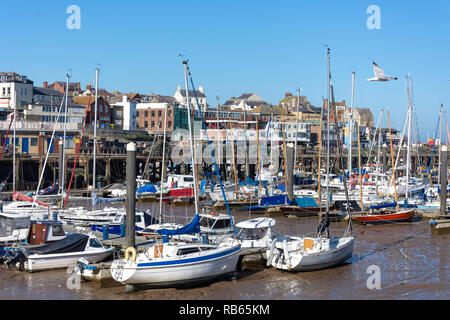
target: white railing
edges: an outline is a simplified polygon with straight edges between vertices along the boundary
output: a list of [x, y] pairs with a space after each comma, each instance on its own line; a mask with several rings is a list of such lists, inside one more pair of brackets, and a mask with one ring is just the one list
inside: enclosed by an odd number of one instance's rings
[[[16, 130], [28, 130], [32, 131], [45, 130], [53, 130], [56, 123], [50, 122], [35, 122], [18, 120], [16, 123]], [[77, 123], [66, 123], [66, 130], [70, 131], [74, 131], [79, 130]], [[0, 130], [8, 130], [10, 125], [10, 121], [0, 121]], [[64, 131], [64, 123], [60, 123], [58, 122], [56, 126], [56, 131]], [[13, 130], [14, 122], [11, 125], [11, 130]]]

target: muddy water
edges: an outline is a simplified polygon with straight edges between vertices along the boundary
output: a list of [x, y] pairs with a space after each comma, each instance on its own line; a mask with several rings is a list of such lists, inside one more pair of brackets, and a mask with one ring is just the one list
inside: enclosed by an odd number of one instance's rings
[[[352, 260], [348, 264], [332, 269], [294, 274], [270, 268], [260, 271], [237, 273], [228, 278], [204, 286], [187, 289], [156, 289], [125, 293], [123, 286], [98, 289], [91, 283], [82, 283], [80, 289], [68, 289], [66, 283], [68, 276], [65, 270], [38, 272], [33, 274], [11, 270], [0, 269], [0, 299], [176, 299], [258, 300], [336, 299], [450, 299], [450, 235], [442, 235], [432, 234], [429, 225], [420, 220], [413, 222], [374, 226], [355, 225], [356, 241]], [[318, 218], [295, 218], [279, 217], [274, 231], [281, 234], [296, 235], [315, 232], [317, 228]], [[166, 219], [184, 222], [192, 215], [193, 207], [174, 207], [165, 207]], [[367, 283], [370, 276], [368, 268], [374, 265], [379, 267], [381, 278], [380, 289], [369, 289]], [[332, 235], [341, 235], [347, 224], [341, 222], [332, 224]], [[238, 213], [234, 215], [236, 222], [248, 219], [249, 213]], [[159, 212], [158, 207], [152, 204], [138, 206]]]

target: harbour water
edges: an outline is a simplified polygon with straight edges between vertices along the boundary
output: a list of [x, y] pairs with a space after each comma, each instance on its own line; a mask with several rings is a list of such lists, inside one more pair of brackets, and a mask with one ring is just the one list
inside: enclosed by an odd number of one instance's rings
[[[16, 270], [0, 269], [0, 299], [58, 299], [67, 300], [126, 299], [153, 300], [157, 299], [216, 300], [285, 300], [318, 299], [448, 299], [450, 295], [450, 258], [449, 235], [432, 233], [429, 224], [422, 220], [416, 219], [411, 222], [368, 226], [354, 224], [356, 239], [352, 261], [339, 267], [319, 271], [296, 273], [283, 272], [272, 268], [256, 271], [237, 272], [231, 276], [203, 286], [185, 289], [168, 288], [164, 289], [155, 289], [126, 293], [123, 286], [104, 288], [96, 288], [93, 283], [81, 282], [80, 289], [71, 289], [67, 285], [68, 273], [64, 270], [47, 271], [34, 273], [21, 272]], [[300, 218], [276, 217], [277, 222], [274, 231], [280, 234], [297, 235], [316, 232], [319, 217]], [[178, 207], [167, 205], [165, 209], [166, 219], [183, 222], [193, 215], [193, 207]], [[347, 222], [338, 222], [331, 225], [332, 235], [341, 235], [347, 226]], [[379, 266], [380, 276], [380, 289], [373, 288], [373, 269]], [[244, 213], [233, 214], [237, 223], [259, 215]], [[158, 212], [158, 204], [138, 204], [138, 209], [151, 208], [154, 212]]]

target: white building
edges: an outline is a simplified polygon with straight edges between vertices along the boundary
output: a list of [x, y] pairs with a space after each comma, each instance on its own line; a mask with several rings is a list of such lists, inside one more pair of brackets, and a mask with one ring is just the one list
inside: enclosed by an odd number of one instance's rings
[[136, 130], [136, 114], [137, 104], [133, 101], [129, 99], [126, 95], [122, 95], [122, 101], [118, 102], [111, 103], [111, 109], [113, 114], [112, 117], [112, 121], [114, 125], [121, 126], [123, 130], [132, 130], [132, 131]]
[[13, 109], [17, 107], [17, 110], [23, 110], [25, 106], [32, 103], [33, 99], [33, 82], [26, 77], [13, 72], [0, 72], [0, 107]]
[[[189, 98], [189, 99], [191, 110], [198, 110], [197, 105], [196, 96], [198, 100], [198, 103], [200, 106], [202, 110], [206, 110], [208, 106], [207, 101], [206, 95], [204, 93], [204, 87], [200, 86], [199, 85], [199, 90], [188, 90]], [[180, 105], [187, 106], [186, 94], [186, 90], [182, 89], [180, 85], [178, 85], [177, 90], [173, 96]]]
[[269, 104], [261, 98], [258, 94], [254, 93], [243, 93], [240, 97], [236, 98], [232, 97], [230, 100], [226, 101], [223, 107], [227, 107], [231, 109], [232, 110], [242, 110], [249, 111], [261, 106]]

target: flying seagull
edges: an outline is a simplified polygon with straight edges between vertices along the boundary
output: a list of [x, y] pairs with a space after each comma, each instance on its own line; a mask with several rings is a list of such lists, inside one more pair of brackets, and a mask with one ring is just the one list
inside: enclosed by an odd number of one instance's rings
[[374, 62], [373, 61], [373, 66], [375, 78], [367, 79], [367, 81], [383, 81], [396, 80], [399, 78], [393, 77], [389, 77], [384, 75], [384, 71]]

